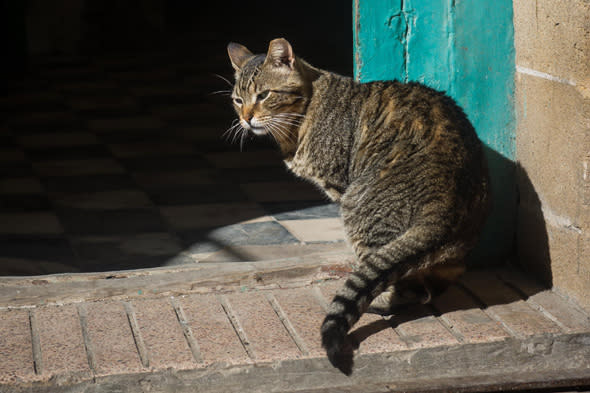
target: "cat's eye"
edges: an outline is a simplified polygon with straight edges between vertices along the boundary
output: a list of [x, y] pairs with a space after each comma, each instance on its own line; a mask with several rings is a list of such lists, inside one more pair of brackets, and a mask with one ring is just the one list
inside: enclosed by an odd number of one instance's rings
[[234, 97], [233, 100], [233, 101], [237, 106], [241, 106], [243, 104], [243, 100], [242, 99], [238, 97]]
[[256, 98], [257, 101], [260, 102], [267, 98], [269, 96], [270, 92], [269, 89], [258, 94]]

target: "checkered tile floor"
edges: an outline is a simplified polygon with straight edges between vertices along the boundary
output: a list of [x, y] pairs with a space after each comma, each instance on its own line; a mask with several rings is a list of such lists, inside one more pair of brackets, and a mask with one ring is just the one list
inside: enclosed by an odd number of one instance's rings
[[278, 245], [286, 250], [306, 244], [333, 244], [342, 242], [343, 236], [337, 205], [330, 204], [319, 191], [288, 174], [270, 141], [248, 139], [243, 150], [221, 137], [234, 118], [226, 96], [211, 93], [228, 87], [215, 73], [231, 74], [223, 50], [219, 58], [206, 60], [162, 54], [115, 56], [107, 58], [47, 58], [35, 65], [32, 75], [23, 81], [12, 82], [0, 98], [0, 274], [13, 275], [101, 271], [154, 267], [203, 261], [224, 253], [226, 258], [234, 260], [248, 259], [247, 247]]

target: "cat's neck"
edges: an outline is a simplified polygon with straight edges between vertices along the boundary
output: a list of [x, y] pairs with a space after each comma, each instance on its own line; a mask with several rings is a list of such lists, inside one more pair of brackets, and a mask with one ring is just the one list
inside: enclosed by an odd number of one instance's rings
[[[290, 155], [284, 157], [286, 165], [298, 175], [312, 180], [321, 186], [333, 200], [337, 201], [341, 192], [348, 186], [348, 169], [352, 147], [354, 143], [354, 131], [361, 107], [358, 92], [364, 89], [351, 78], [320, 70], [319, 77], [311, 83], [313, 91], [305, 115], [305, 119], [298, 131], [298, 141]], [[333, 155], [325, 155], [325, 146], [337, 147]]]
[[[331, 74], [328, 72], [320, 69], [313, 66], [302, 59], [297, 57], [295, 62], [295, 66], [298, 72], [306, 82], [303, 95], [308, 98], [304, 114], [305, 117], [309, 109], [309, 105], [313, 98], [314, 92], [315, 90], [314, 85], [321, 77]], [[296, 152], [302, 137], [301, 130], [307, 128], [301, 125], [293, 131], [295, 133], [290, 133], [289, 137], [278, 140], [278, 144], [284, 160], [289, 161], [292, 159]]]
[[297, 57], [295, 63], [298, 71], [303, 77], [310, 85], [316, 80], [323, 75], [328, 73], [328, 72], [313, 66], [304, 60]]

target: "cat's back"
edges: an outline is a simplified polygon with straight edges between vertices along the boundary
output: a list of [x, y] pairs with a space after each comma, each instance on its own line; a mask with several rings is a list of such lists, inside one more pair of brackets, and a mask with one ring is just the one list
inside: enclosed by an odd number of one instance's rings
[[445, 137], [458, 137], [466, 142], [477, 139], [474, 129], [461, 108], [448, 96], [444, 92], [438, 91], [416, 82], [404, 83], [397, 81], [388, 81], [386, 82], [371, 82], [364, 85], [366, 99], [363, 106], [361, 127], [374, 132], [394, 133], [400, 141], [410, 138], [414, 144], [424, 147], [429, 144], [437, 145], [445, 142]]
[[479, 168], [482, 157], [480, 142], [473, 127], [462, 109], [449, 97], [445, 94], [418, 83], [404, 83], [397, 81], [358, 83], [358, 94], [364, 98], [358, 102], [358, 118], [354, 128], [353, 165], [353, 172], [389, 168], [397, 165], [406, 166], [438, 167], [447, 171], [471, 166]]
[[468, 145], [466, 149], [475, 148], [479, 141], [473, 128], [462, 109], [446, 94], [416, 82], [403, 83], [396, 80], [360, 83], [348, 77], [327, 73], [315, 82], [316, 90], [310, 108], [315, 109], [313, 118], [317, 125], [322, 121], [322, 129], [344, 127], [351, 128], [359, 142], [370, 143], [376, 148], [385, 148], [393, 142], [404, 145], [408, 143], [421, 149], [431, 146], [439, 149], [444, 146]]

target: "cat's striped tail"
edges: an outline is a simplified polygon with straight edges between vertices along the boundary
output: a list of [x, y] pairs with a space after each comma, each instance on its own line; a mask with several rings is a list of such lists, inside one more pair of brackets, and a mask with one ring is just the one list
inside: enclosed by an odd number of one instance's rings
[[347, 338], [348, 332], [366, 310], [373, 299], [386, 289], [388, 285], [392, 284], [412, 266], [424, 256], [440, 247], [444, 242], [444, 236], [448, 234], [447, 228], [443, 228], [433, 223], [420, 224], [416, 224], [399, 237], [377, 250], [356, 250], [360, 262], [359, 266], [349, 277], [333, 299], [321, 328], [322, 344], [331, 363], [347, 375], [352, 374], [352, 357], [353, 345]]

